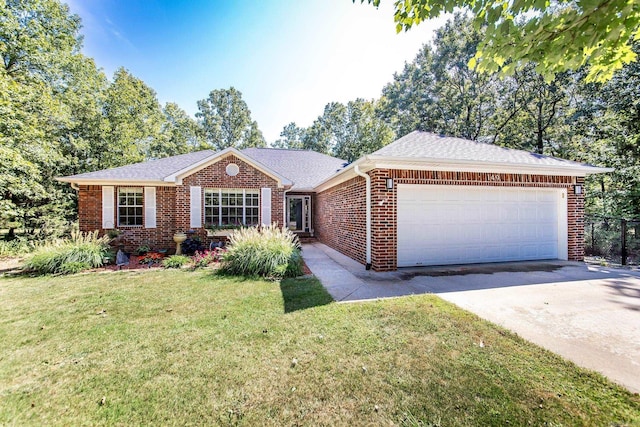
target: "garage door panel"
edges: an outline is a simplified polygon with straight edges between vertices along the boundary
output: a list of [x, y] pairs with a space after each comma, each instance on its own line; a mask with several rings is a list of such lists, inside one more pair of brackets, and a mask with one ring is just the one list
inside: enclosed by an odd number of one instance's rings
[[558, 258], [558, 189], [522, 189], [516, 188], [408, 185], [399, 184], [398, 189], [398, 266], [456, 264]]

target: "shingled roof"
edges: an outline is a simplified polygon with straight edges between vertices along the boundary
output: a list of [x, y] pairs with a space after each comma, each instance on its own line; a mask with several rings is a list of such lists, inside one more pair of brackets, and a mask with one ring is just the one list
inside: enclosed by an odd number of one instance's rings
[[294, 182], [293, 190], [311, 190], [318, 184], [345, 166], [347, 161], [309, 150], [274, 149], [270, 148], [246, 148], [242, 153], [285, 176]]
[[483, 163], [501, 163], [513, 165], [525, 165], [547, 167], [579, 168], [590, 167], [600, 170], [599, 168], [576, 162], [543, 155], [460, 138], [443, 136], [428, 132], [414, 131], [373, 153], [368, 158], [426, 159], [452, 161], [463, 161]]
[[322, 191], [357, 175], [357, 171], [364, 172], [377, 168], [384, 169], [463, 171], [472, 171], [496, 173], [512, 173], [575, 176], [583, 176], [596, 173], [610, 172], [614, 169], [600, 167], [538, 154], [460, 138], [443, 136], [427, 132], [415, 131], [408, 134], [371, 154], [363, 156], [348, 166], [316, 185], [315, 190]]
[[195, 152], [159, 159], [113, 168], [64, 177], [62, 180], [70, 182], [89, 180], [105, 180], [124, 181], [128, 180], [135, 181], [162, 181], [165, 177], [170, 176], [182, 170], [215, 154], [211, 149]]
[[[272, 149], [264, 148], [248, 148], [239, 153], [255, 161], [256, 165], [265, 167], [279, 175], [286, 178], [293, 183], [292, 190], [310, 190], [317, 184], [340, 169], [347, 163], [343, 160], [309, 150]], [[195, 152], [133, 164], [120, 167], [85, 173], [64, 177], [58, 180], [66, 182], [145, 182], [171, 182], [178, 173], [183, 173], [209, 159], [215, 159], [217, 154], [223, 155], [225, 153], [209, 150]]]

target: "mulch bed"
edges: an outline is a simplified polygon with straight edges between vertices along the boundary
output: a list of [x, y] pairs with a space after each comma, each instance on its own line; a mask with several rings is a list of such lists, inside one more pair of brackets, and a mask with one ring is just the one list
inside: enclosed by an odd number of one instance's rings
[[303, 274], [306, 275], [311, 275], [313, 274], [311, 270], [309, 268], [304, 260], [304, 258], [302, 262], [303, 264]]
[[125, 265], [120, 266], [114, 265], [108, 265], [103, 268], [106, 270], [114, 271], [123, 270], [133, 270], [155, 268], [160, 268], [162, 267], [161, 263], [144, 264], [140, 264], [140, 260], [144, 258], [144, 256], [131, 255], [129, 258], [129, 263]]
[[[154, 268], [162, 268], [161, 263], [143, 264], [139, 263], [140, 259], [144, 258], [144, 256], [131, 255], [130, 257], [129, 264], [121, 266], [113, 265], [108, 265], [102, 268], [105, 270], [113, 271], [126, 270], [134, 270]], [[303, 259], [303, 267], [302, 265], [304, 275], [312, 275], [313, 273], [306, 264], [306, 263]]]

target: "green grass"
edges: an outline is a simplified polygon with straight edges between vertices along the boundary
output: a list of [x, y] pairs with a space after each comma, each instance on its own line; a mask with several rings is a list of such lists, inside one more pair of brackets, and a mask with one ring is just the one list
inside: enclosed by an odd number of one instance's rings
[[294, 279], [278, 282], [219, 277], [205, 271], [156, 271], [79, 274], [65, 277], [0, 277], [0, 425], [477, 425], [640, 425], [640, 398], [607, 381], [602, 376], [582, 369], [436, 297], [427, 295], [354, 304], [335, 304], [315, 279]]

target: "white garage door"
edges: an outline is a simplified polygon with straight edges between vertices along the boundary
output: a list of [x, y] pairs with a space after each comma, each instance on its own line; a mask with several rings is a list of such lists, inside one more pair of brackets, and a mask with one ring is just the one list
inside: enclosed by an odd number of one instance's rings
[[562, 189], [417, 185], [399, 184], [398, 189], [397, 229], [398, 243], [398, 266], [435, 265], [552, 259], [567, 259], [567, 227], [566, 190]]

